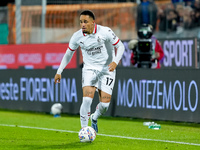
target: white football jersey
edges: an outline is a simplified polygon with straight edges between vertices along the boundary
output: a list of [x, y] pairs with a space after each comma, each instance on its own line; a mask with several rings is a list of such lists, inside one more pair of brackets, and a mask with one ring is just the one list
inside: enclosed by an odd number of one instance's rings
[[84, 67], [86, 69], [95, 69], [100, 71], [107, 70], [108, 70], [108, 65], [112, 62], [115, 55], [115, 51], [114, 46], [115, 46], [119, 43], [119, 39], [109, 27], [107, 27], [95, 24], [93, 33], [91, 34], [87, 34], [83, 33], [81, 29], [74, 33], [70, 40], [69, 45], [69, 49], [73, 51], [77, 49], [80, 46], [82, 53], [83, 57]]

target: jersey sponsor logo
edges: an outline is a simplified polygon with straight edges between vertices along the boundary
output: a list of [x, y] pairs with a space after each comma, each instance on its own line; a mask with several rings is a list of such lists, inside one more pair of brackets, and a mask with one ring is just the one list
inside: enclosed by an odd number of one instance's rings
[[92, 55], [93, 57], [93, 55], [101, 53], [102, 50], [101, 50], [103, 47], [104, 46], [100, 46], [98, 47], [87, 49], [86, 50], [88, 55]]

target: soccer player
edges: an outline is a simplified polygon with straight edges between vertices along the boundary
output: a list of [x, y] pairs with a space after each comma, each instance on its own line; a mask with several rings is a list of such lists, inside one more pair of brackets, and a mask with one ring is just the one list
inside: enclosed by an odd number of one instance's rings
[[[69, 47], [64, 55], [60, 65], [54, 78], [55, 83], [60, 83], [61, 78], [61, 74], [64, 69], [71, 59], [75, 51], [80, 46], [82, 53], [83, 57], [82, 80], [82, 84], [83, 96], [82, 103], [80, 109], [80, 117], [81, 127], [85, 127], [88, 126], [88, 122], [90, 117], [91, 106], [94, 96], [96, 89], [98, 92], [100, 101], [97, 106], [95, 112], [91, 116], [92, 127], [98, 132], [97, 119], [106, 112], [109, 106], [114, 85], [116, 72], [116, 68], [119, 62], [122, 57], [124, 50], [124, 45], [109, 27], [102, 26], [95, 23], [95, 16], [92, 11], [88, 10], [84, 10], [80, 15], [80, 23], [81, 29], [74, 33], [69, 42]], [[115, 48], [117, 49], [117, 53], [115, 55]]]

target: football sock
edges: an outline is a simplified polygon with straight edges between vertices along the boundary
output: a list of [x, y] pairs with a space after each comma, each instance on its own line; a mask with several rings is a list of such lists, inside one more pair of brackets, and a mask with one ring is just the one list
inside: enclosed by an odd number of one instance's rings
[[91, 105], [93, 99], [89, 97], [83, 97], [82, 103], [80, 109], [80, 115], [81, 127], [84, 127], [88, 126], [88, 121], [90, 117]]
[[96, 120], [107, 111], [109, 106], [110, 102], [107, 103], [101, 102], [97, 105], [96, 110], [94, 114], [93, 119]]

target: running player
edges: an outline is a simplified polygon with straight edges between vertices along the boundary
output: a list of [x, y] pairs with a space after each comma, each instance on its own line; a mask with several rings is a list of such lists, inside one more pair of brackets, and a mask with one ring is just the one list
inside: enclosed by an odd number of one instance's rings
[[[92, 127], [98, 132], [97, 119], [106, 112], [109, 106], [114, 85], [116, 72], [116, 68], [119, 62], [122, 57], [124, 50], [124, 45], [109, 27], [102, 26], [95, 23], [95, 16], [91, 10], [86, 10], [80, 13], [80, 23], [81, 29], [74, 33], [69, 42], [69, 47], [64, 55], [60, 65], [54, 78], [55, 83], [60, 83], [61, 78], [61, 74], [63, 70], [70, 61], [75, 51], [80, 46], [82, 52], [83, 58], [83, 63], [84, 63], [82, 71], [82, 84], [83, 96], [82, 103], [80, 109], [80, 115], [81, 127], [88, 126], [88, 122], [90, 117], [90, 113], [92, 101], [94, 97], [95, 91], [98, 90], [99, 97], [100, 101], [97, 106], [95, 112], [91, 116]], [[115, 47], [117, 50], [117, 54], [115, 54]]]

